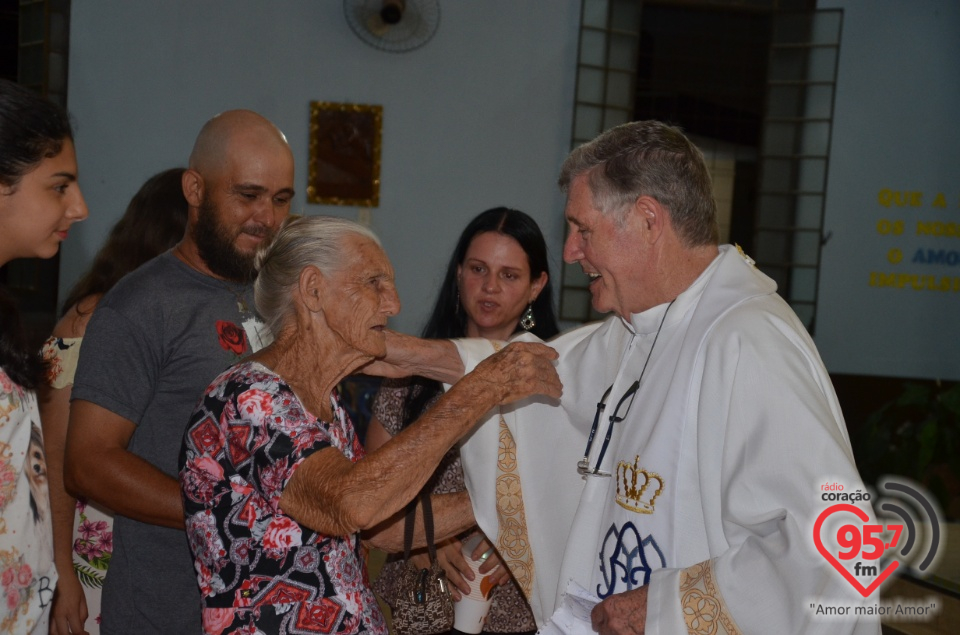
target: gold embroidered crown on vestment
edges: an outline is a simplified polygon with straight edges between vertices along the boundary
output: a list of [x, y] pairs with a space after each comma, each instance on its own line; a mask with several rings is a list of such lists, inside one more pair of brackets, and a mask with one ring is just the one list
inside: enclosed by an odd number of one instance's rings
[[658, 474], [639, 467], [639, 455], [635, 459], [632, 465], [624, 461], [618, 462], [616, 475], [617, 483], [616, 503], [626, 509], [640, 513], [650, 514], [654, 512], [656, 498], [660, 495], [664, 487], [662, 477]]

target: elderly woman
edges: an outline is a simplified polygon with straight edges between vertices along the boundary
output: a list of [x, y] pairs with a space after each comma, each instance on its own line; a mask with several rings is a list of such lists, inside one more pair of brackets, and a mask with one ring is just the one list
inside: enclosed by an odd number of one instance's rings
[[[561, 387], [551, 364], [553, 350], [541, 345], [511, 345], [464, 377], [415, 423], [367, 456], [334, 389], [342, 378], [386, 354], [386, 320], [400, 310], [391, 266], [376, 237], [368, 229], [344, 219], [306, 216], [290, 221], [257, 257], [259, 274], [255, 288], [256, 307], [277, 337], [273, 344], [216, 377], [196, 409], [185, 435], [180, 464], [187, 530], [203, 599], [203, 632], [217, 634], [247, 629], [273, 633], [310, 631], [386, 633], [386, 627], [364, 572], [358, 532], [376, 527], [369, 541], [386, 550], [400, 550], [402, 530], [398, 512], [419, 492], [447, 450], [490, 408], [535, 394], [559, 397]], [[466, 493], [432, 496], [437, 540], [471, 527], [474, 521]], [[424, 544], [418, 520], [418, 543]]]

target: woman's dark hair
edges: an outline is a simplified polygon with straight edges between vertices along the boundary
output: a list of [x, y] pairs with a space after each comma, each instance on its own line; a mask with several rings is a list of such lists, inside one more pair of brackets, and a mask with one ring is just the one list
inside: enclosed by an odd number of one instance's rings
[[132, 198], [120, 220], [112, 228], [106, 241], [96, 255], [90, 268], [72, 288], [63, 304], [64, 314], [87, 297], [108, 292], [124, 275], [131, 272], [147, 261], [171, 248], [183, 237], [187, 220], [188, 206], [182, 190], [182, 178], [185, 168], [178, 167], [166, 170], [155, 175], [146, 181]]
[[[68, 114], [63, 109], [34, 92], [13, 82], [0, 79], [0, 189], [0, 196], [7, 196], [14, 193], [23, 176], [37, 167], [44, 159], [57, 156], [62, 150], [64, 141], [73, 137]], [[15, 383], [27, 389], [37, 388], [42, 378], [46, 366], [37, 351], [31, 350], [26, 340], [15, 301], [4, 288], [0, 288], [0, 366]]]
[[[482, 233], [495, 232], [512, 238], [518, 242], [528, 257], [531, 279], [537, 278], [544, 272], [549, 273], [546, 244], [539, 226], [530, 216], [521, 211], [504, 207], [496, 207], [481, 213], [470, 222], [462, 233], [452, 255], [432, 313], [421, 335], [425, 338], [461, 338], [466, 336], [467, 316], [459, 300], [458, 271], [474, 238]], [[407, 426], [419, 417], [425, 408], [442, 389], [440, 383], [420, 377], [413, 377], [403, 408], [403, 427]], [[551, 338], [559, 332], [553, 305], [552, 283], [549, 279], [532, 305], [535, 323], [530, 332], [544, 340]], [[518, 321], [515, 333], [523, 330]]]
[[11, 81], [0, 79], [0, 185], [11, 188], [18, 184], [23, 175], [33, 170], [42, 160], [57, 156], [62, 149], [64, 140], [73, 138], [69, 115], [59, 106], [44, 98], [35, 92]]

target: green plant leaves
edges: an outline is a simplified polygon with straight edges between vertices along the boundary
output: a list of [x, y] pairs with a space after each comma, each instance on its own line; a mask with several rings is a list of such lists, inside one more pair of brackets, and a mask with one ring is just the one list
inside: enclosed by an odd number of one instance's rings
[[854, 451], [865, 483], [875, 483], [881, 477], [888, 474], [908, 477], [929, 488], [937, 496], [943, 510], [949, 509], [952, 483], [954, 491], [960, 480], [960, 383], [944, 384], [905, 382], [901, 393], [891, 401], [882, 405], [865, 420], [854, 436]]
[[939, 398], [940, 403], [951, 413], [956, 417], [960, 418], [960, 382], [952, 387], [940, 393]]
[[926, 420], [920, 427], [918, 436], [919, 444], [917, 460], [917, 470], [922, 473], [931, 465], [937, 448], [938, 438], [938, 422], [932, 417]]
[[74, 562], [74, 569], [76, 572], [81, 583], [85, 586], [93, 588], [102, 588], [104, 581], [104, 577], [102, 573], [92, 568]]

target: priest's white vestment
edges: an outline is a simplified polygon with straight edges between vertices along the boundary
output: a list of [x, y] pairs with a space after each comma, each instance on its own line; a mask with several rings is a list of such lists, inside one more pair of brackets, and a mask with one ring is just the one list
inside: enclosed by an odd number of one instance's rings
[[[853, 604], [862, 599], [814, 549], [811, 527], [826, 505], [821, 496], [823, 483], [842, 483], [850, 490], [863, 487], [854, 463], [845, 424], [829, 378], [812, 341], [793, 311], [776, 293], [776, 284], [731, 246], [721, 246], [719, 256], [678, 299], [623, 320], [615, 316], [561, 335], [549, 343], [559, 352], [558, 371], [564, 387], [560, 405], [532, 398], [494, 412], [464, 443], [461, 449], [467, 484], [481, 530], [494, 539], [528, 596], [539, 625], [553, 614], [570, 579], [601, 598], [648, 584], [647, 633], [879, 633], [878, 621], [826, 620], [815, 615], [810, 603]], [[494, 350], [493, 342], [460, 339], [456, 342], [467, 372]], [[577, 473], [602, 396], [611, 387], [590, 446], [589, 467], [609, 476]], [[639, 386], [631, 400], [628, 389], [639, 378]]]

